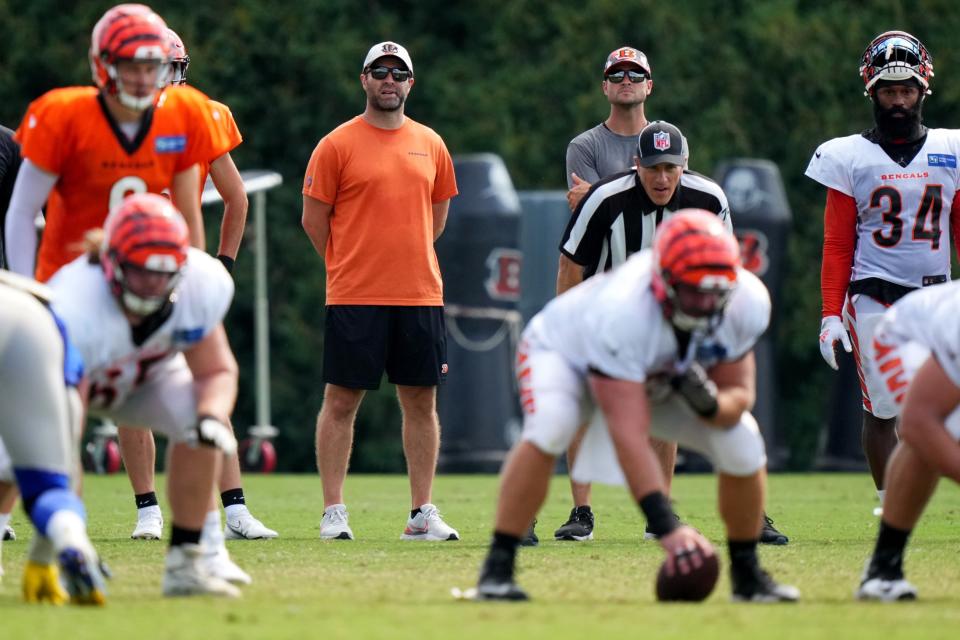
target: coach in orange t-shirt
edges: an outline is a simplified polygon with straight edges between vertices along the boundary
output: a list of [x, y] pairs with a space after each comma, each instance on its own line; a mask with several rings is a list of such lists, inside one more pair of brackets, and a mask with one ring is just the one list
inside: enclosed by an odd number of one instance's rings
[[324, 258], [327, 273], [326, 314], [323, 372], [325, 395], [316, 430], [317, 459], [323, 487], [325, 508], [319, 534], [322, 539], [353, 539], [342, 492], [352, 443], [354, 419], [366, 389], [377, 389], [384, 371], [396, 386], [403, 417], [402, 434], [411, 487], [412, 508], [402, 540], [459, 540], [459, 534], [442, 520], [430, 497], [439, 449], [439, 425], [436, 410], [436, 386], [444, 381], [447, 369], [442, 280], [433, 244], [443, 231], [451, 198], [457, 193], [452, 160], [439, 134], [404, 115], [404, 103], [414, 84], [412, 59], [405, 48], [390, 41], [372, 46], [364, 60], [360, 81], [368, 99], [363, 113], [336, 128], [319, 142], [311, 157], [304, 180], [303, 226], [318, 253]]

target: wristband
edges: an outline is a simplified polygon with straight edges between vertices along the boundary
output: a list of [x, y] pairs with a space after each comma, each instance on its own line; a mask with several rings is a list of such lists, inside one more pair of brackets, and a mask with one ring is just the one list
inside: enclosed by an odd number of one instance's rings
[[678, 520], [672, 508], [669, 498], [660, 491], [654, 491], [638, 501], [639, 505], [646, 517], [649, 532], [660, 538], [674, 531], [679, 525]]
[[224, 254], [218, 254], [216, 257], [223, 265], [226, 269], [228, 273], [232, 274], [235, 262], [235, 259], [228, 256]]

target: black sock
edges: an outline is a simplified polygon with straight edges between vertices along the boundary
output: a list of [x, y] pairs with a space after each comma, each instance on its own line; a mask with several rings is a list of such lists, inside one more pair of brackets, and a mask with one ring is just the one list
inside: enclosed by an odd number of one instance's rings
[[411, 519], [417, 517], [415, 516], [421, 513], [421, 509], [419, 507], [415, 509], [412, 509], [410, 513], [410, 517]]
[[170, 547], [173, 547], [185, 544], [200, 544], [201, 530], [193, 530], [181, 528], [174, 524], [173, 523], [172, 528]]
[[903, 530], [894, 527], [881, 520], [879, 532], [868, 575], [872, 577], [877, 576], [886, 579], [899, 579], [903, 576], [902, 567], [903, 553], [912, 530]]
[[135, 494], [135, 502], [138, 509], [140, 509], [152, 506], [158, 506], [158, 502], [156, 494], [153, 490], [142, 494]]
[[481, 571], [481, 581], [493, 578], [498, 581], [509, 581], [513, 580], [516, 552], [521, 543], [521, 538], [513, 535], [495, 531], [493, 535], [487, 557]]
[[232, 505], [245, 505], [245, 499], [242, 487], [225, 491], [221, 493], [221, 500], [224, 507]]
[[757, 565], [758, 561], [756, 552], [758, 541], [758, 539], [743, 541], [728, 540], [728, 548], [732, 571], [751, 569]]

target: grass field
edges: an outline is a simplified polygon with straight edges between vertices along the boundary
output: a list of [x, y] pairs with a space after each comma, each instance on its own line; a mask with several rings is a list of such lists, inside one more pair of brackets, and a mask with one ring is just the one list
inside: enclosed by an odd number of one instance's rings
[[[919, 602], [890, 605], [854, 603], [851, 595], [872, 545], [878, 521], [870, 514], [876, 500], [866, 475], [772, 475], [769, 512], [792, 541], [786, 547], [762, 548], [762, 562], [779, 580], [797, 585], [804, 595], [800, 605], [731, 605], [725, 569], [715, 593], [701, 605], [658, 605], [653, 598], [653, 577], [662, 558], [658, 544], [642, 541], [642, 518], [622, 489], [595, 487], [596, 539], [588, 543], [553, 542], [552, 531], [568, 514], [566, 478], [556, 477], [548, 503], [540, 516], [541, 546], [521, 551], [519, 580], [535, 600], [527, 604], [484, 604], [452, 601], [449, 588], [472, 586], [489, 536], [497, 484], [493, 476], [447, 476], [438, 478], [434, 496], [446, 520], [460, 530], [462, 541], [455, 543], [399, 542], [407, 507], [407, 484], [403, 476], [351, 476], [346, 489], [355, 541], [319, 541], [320, 490], [315, 476], [253, 476], [246, 479], [248, 502], [255, 514], [282, 533], [280, 540], [229, 542], [232, 555], [255, 579], [240, 601], [159, 598], [164, 543], [130, 541], [134, 505], [124, 476], [88, 476], [85, 488], [93, 539], [114, 572], [107, 609], [28, 607], [19, 600], [19, 578], [31, 530], [20, 512], [13, 519], [21, 539], [2, 546], [7, 579], [0, 587], [0, 638], [132, 639], [249, 638], [535, 638], [624, 637], [693, 639], [747, 638], [955, 638], [960, 620], [960, 494], [945, 482], [914, 536], [905, 567], [921, 593]], [[678, 476], [674, 490], [678, 512], [718, 544], [724, 539], [714, 505], [715, 479], [710, 475]]]

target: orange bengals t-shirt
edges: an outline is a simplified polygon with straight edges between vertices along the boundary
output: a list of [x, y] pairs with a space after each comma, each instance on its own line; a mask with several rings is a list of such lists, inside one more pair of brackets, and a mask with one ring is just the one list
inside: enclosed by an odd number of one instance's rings
[[377, 129], [358, 116], [334, 130], [319, 142], [308, 164], [302, 194], [333, 205], [325, 257], [327, 273], [327, 305], [443, 306], [442, 280], [434, 248], [432, 205], [452, 198], [457, 192], [452, 160], [440, 136], [431, 129], [408, 118], [398, 130]]
[[214, 129], [208, 97], [191, 87], [174, 87], [164, 90], [153, 107], [144, 114], [144, 122], [136, 139], [131, 142], [107, 115], [106, 107], [95, 87], [72, 87], [52, 90], [32, 103], [15, 136], [21, 145], [22, 155], [40, 168], [59, 176], [47, 202], [46, 225], [40, 245], [36, 275], [38, 280], [45, 281], [62, 266], [81, 254], [83, 235], [92, 228], [102, 227], [109, 210], [130, 193], [148, 192], [160, 193], [169, 188], [176, 173], [225, 153], [223, 138], [212, 135]]
[[212, 135], [217, 141], [217, 155], [199, 164], [200, 176], [200, 190], [202, 194], [212, 162], [226, 153], [230, 152], [240, 145], [243, 139], [229, 106], [210, 99], [209, 104], [213, 128]]

